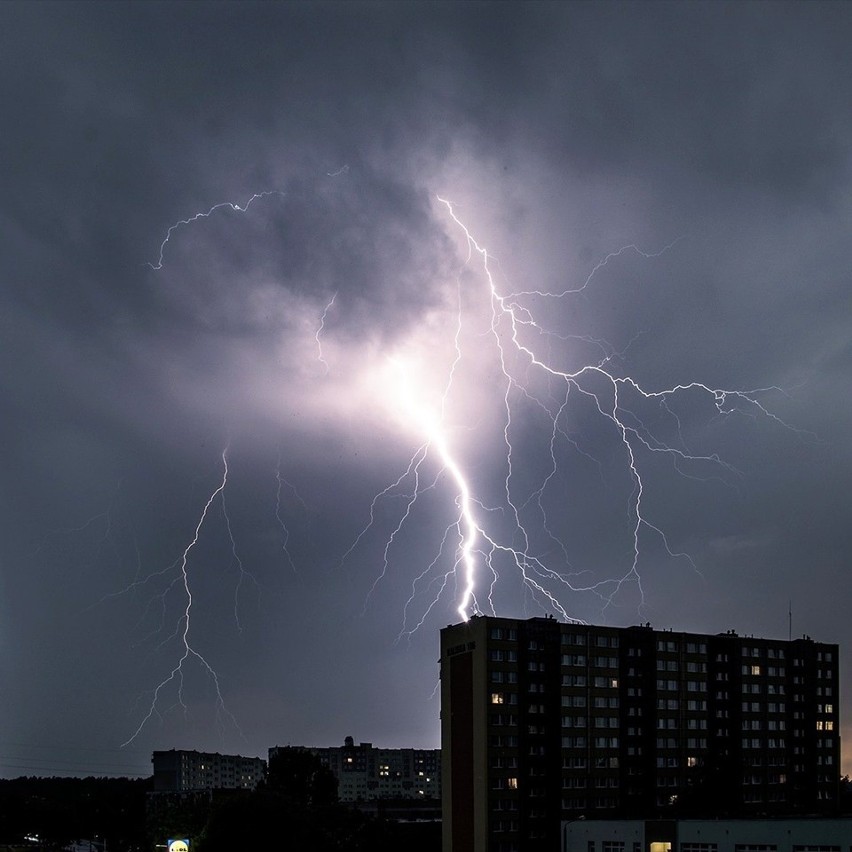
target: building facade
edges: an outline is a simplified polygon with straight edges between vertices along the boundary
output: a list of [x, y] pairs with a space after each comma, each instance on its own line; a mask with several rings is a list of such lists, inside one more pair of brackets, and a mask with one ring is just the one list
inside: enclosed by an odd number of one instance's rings
[[739, 816], [830, 812], [837, 803], [840, 761], [838, 646], [801, 639], [790, 641], [759, 639], [734, 633], [703, 635], [654, 630], [648, 625], [624, 628], [563, 624], [551, 618], [511, 619], [477, 617], [441, 631], [444, 852], [515, 852], [559, 849], [562, 822], [620, 817]]
[[[338, 780], [338, 794], [340, 802], [351, 802], [399, 799], [441, 799], [441, 751], [437, 749], [415, 749], [411, 748], [393, 749], [376, 748], [370, 743], [355, 744], [352, 737], [346, 737], [343, 745], [334, 747], [299, 747], [317, 756]], [[269, 750], [269, 760], [273, 759], [279, 747], [275, 747]]]
[[182, 750], [153, 751], [152, 761], [155, 792], [190, 792], [229, 789], [253, 790], [265, 776], [266, 764], [261, 758]]
[[852, 817], [840, 818], [796, 818], [713, 820], [576, 820], [564, 824], [562, 852], [848, 852], [852, 846]]

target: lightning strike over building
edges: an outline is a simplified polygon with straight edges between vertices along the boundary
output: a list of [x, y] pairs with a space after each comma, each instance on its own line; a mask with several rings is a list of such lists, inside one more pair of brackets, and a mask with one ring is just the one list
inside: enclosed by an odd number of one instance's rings
[[[703, 408], [702, 416], [759, 415], [787, 426], [761, 402], [775, 387], [740, 390], [715, 387], [688, 377], [669, 387], [647, 387], [623, 368], [624, 353], [592, 334], [564, 334], [552, 305], [583, 297], [605, 266], [630, 254], [647, 263], [675, 249], [679, 239], [654, 252], [629, 244], [608, 253], [577, 286], [554, 292], [532, 288], [515, 289], [500, 280], [495, 259], [466, 224], [451, 201], [437, 195], [435, 211], [459, 249], [455, 280], [445, 287], [446, 299], [419, 327], [367, 355], [340, 338], [337, 318], [347, 314], [347, 297], [338, 289], [309, 296], [302, 359], [323, 364], [323, 375], [310, 378], [317, 393], [341, 380], [354, 387], [351, 405], [377, 411], [382, 430], [416, 443], [401, 472], [371, 499], [368, 519], [340, 558], [340, 565], [372, 563], [378, 539], [379, 563], [363, 602], [365, 616], [377, 589], [405, 558], [412, 576], [397, 639], [408, 638], [446, 606], [464, 622], [473, 615], [530, 609], [581, 622], [579, 601], [591, 598], [601, 616], [633, 588], [628, 605], [639, 611], [647, 604], [643, 576], [643, 556], [654, 542], [669, 563], [700, 572], [691, 555], [675, 545], [649, 505], [648, 461], [654, 458], [668, 458], [675, 474], [701, 480], [708, 465], [716, 478], [735, 477], [740, 473], [715, 452], [696, 452], [689, 448], [678, 409], [681, 399]], [[567, 453], [598, 469], [602, 482], [606, 466], [616, 465], [629, 485], [623, 495], [627, 553], [608, 565], [573, 564], [573, 541], [562, 520], [580, 494], [555, 507], [551, 492], [565, 478]], [[177, 702], [182, 708], [185, 667], [196, 662], [214, 684], [218, 712], [236, 726], [225, 706], [218, 674], [190, 639], [193, 601], [190, 561], [214, 501], [220, 500], [232, 561], [239, 569], [233, 617], [240, 632], [239, 592], [252, 574], [245, 568], [223, 499], [228, 479], [227, 451], [223, 452], [223, 478], [204, 505], [192, 539], [176, 564], [179, 574], [160, 597], [180, 588], [186, 603], [174, 635], [182, 651], [171, 671], [155, 688], [146, 715], [126, 744], [132, 742], [158, 710], [165, 689], [176, 684]], [[281, 513], [284, 486], [307, 508], [292, 483], [282, 477], [280, 448], [276, 467], [275, 520], [283, 539], [280, 547], [292, 571], [291, 530]], [[162, 269], [164, 251], [177, 229], [208, 217], [222, 207], [245, 214], [252, 202], [278, 192], [257, 193], [243, 206], [225, 202], [170, 226], [152, 270]], [[411, 529], [431, 524], [431, 555], [413, 564], [409, 554]], [[610, 443], [603, 449], [582, 438], [577, 419], [584, 418]], [[527, 462], [531, 440], [518, 435], [533, 432], [537, 466]], [[472, 440], [471, 433], [485, 429], [492, 438]], [[378, 516], [391, 530], [382, 538]]]

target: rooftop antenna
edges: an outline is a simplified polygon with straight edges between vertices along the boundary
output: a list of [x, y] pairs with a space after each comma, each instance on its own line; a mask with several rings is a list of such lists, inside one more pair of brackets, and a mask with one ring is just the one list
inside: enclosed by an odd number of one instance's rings
[[788, 606], [788, 640], [791, 641], [792, 639], [792, 602], [790, 598]]

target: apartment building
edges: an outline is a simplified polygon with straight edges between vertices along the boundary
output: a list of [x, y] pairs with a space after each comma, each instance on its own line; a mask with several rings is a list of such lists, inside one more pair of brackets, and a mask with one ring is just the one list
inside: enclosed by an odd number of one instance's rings
[[[297, 747], [317, 756], [338, 780], [338, 794], [341, 802], [357, 802], [398, 799], [441, 799], [441, 751], [437, 749], [418, 749], [410, 748], [390, 749], [373, 747], [372, 743], [354, 743], [352, 736], [346, 736], [343, 746], [321, 747]], [[270, 762], [280, 747], [274, 747], [269, 752]]]
[[744, 816], [831, 812], [837, 803], [840, 760], [838, 646], [801, 639], [786, 641], [742, 636], [732, 631], [710, 636], [654, 629], [649, 624], [625, 628], [564, 624], [548, 617], [523, 620], [477, 617], [441, 630], [444, 852], [515, 852], [560, 849], [560, 824], [582, 819]]
[[155, 792], [190, 792], [229, 789], [240, 789], [253, 790], [265, 776], [266, 764], [261, 758], [183, 750], [153, 751], [152, 761]]

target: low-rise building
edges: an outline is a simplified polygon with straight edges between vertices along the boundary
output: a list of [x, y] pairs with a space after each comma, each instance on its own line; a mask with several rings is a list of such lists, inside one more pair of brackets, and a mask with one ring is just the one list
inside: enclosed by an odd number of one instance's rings
[[591, 820], [578, 819], [564, 822], [562, 828], [562, 852], [848, 852], [852, 839], [852, 818], [803, 818], [688, 820]]
[[227, 789], [254, 790], [265, 776], [266, 764], [262, 758], [183, 750], [153, 751], [152, 761], [155, 792], [188, 792]]
[[[349, 735], [342, 746], [322, 747], [297, 747], [313, 754], [334, 774], [338, 781], [338, 794], [341, 802], [351, 802], [398, 799], [441, 799], [441, 754], [439, 749], [420, 749], [408, 748], [392, 749], [376, 748], [370, 743], [355, 744], [353, 738]], [[269, 752], [269, 760], [273, 760], [280, 747], [272, 747]]]

